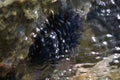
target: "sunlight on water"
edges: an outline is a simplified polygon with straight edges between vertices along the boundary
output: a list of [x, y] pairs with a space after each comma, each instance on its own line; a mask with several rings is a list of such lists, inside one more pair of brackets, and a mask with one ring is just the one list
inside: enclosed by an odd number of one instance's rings
[[[120, 0], [40, 0], [42, 1], [37, 0], [33, 0], [29, 1], [21, 0], [19, 1], [12, 0], [12, 4], [10, 1], [9, 5], [2, 2], [0, 8], [0, 12], [3, 14], [0, 14], [0, 29], [1, 35], [0, 42], [1, 40], [0, 47], [0, 67], [1, 71], [4, 75], [0, 73], [0, 80], [3, 76], [7, 75], [7, 80], [11, 73], [13, 76], [11, 77], [17, 77], [17, 79], [26, 80], [120, 80]], [[45, 59], [46, 61], [43, 60], [43, 63], [40, 63], [30, 62], [31, 57], [33, 57], [39, 62], [41, 59]], [[76, 30], [76, 26], [72, 29], [68, 29], [68, 26], [71, 27], [71, 25], [80, 25], [83, 29], [81, 28]], [[41, 56], [36, 53], [43, 53], [42, 52], [46, 53]], [[52, 14], [52, 18], [48, 18], [50, 14]], [[57, 14], [57, 18], [54, 19], [54, 15]], [[17, 10], [16, 9], [12, 9], [17, 6]], [[74, 41], [78, 38], [78, 42]], [[53, 58], [54, 56], [54, 62], [52, 63]], [[30, 58], [28, 56], [30, 51]], [[4, 1], [8, 3], [8, 0]], [[76, 32], [74, 32], [74, 28], [75, 28]], [[73, 42], [75, 44], [69, 44]], [[9, 9], [12, 10], [14, 11], [9, 11]], [[41, 42], [43, 43], [35, 44]], [[31, 49], [29, 47], [32, 45]], [[36, 54], [38, 58], [36, 59]], [[49, 57], [51, 58], [53, 56], [49, 61]], [[77, 13], [77, 17], [75, 17], [76, 15]], [[70, 36], [70, 38], [66, 37]], [[15, 5], [14, 2], [15, 1]]]
[[[114, 17], [112, 17], [112, 15], [115, 16], [119, 21], [119, 14], [117, 14], [120, 10], [120, 9], [112, 8], [111, 9], [111, 5], [114, 4], [114, 6], [117, 6], [114, 0], [108, 1], [100, 0], [96, 0], [96, 4], [97, 2], [98, 6], [96, 5], [94, 6], [97, 6], [99, 11], [98, 13], [96, 9], [96, 14], [98, 14], [99, 15], [94, 18], [95, 17], [91, 17], [93, 20], [94, 21], [90, 20], [90, 21], [88, 20], [86, 21], [84, 26], [85, 30], [82, 34], [82, 36], [80, 40], [80, 45], [78, 49], [74, 49], [73, 53], [75, 58], [74, 59], [75, 63], [81, 65], [83, 62], [83, 64], [84, 66], [80, 66], [76, 68], [78, 71], [77, 73], [76, 71], [76, 78], [75, 76], [70, 79], [71, 80], [118, 80], [120, 79], [119, 75], [120, 77], [119, 71], [120, 59], [119, 50], [120, 52], [119, 46], [115, 45], [118, 44], [118, 40], [116, 40], [116, 33], [114, 33], [114, 25], [113, 25], [109, 22], [106, 21], [110, 21], [114, 20]], [[116, 27], [119, 27], [119, 24], [116, 22], [115, 21]], [[84, 65], [85, 63], [90, 63], [93, 67], [90, 65]], [[85, 74], [80, 72], [79, 72], [80, 70], [84, 72], [85, 70]], [[99, 9], [99, 5], [104, 8], [100, 8], [100, 11]], [[60, 78], [62, 79], [56, 79], [59, 80], [64, 80], [64, 78]], [[117, 10], [116, 12], [113, 12], [113, 10], [115, 11], [115, 9]], [[99, 18], [101, 18], [100, 21], [100, 23], [99, 24]], [[102, 19], [103, 17], [103, 21], [104, 23], [102, 23]], [[71, 74], [72, 76], [75, 72], [73, 71], [73, 74]], [[118, 34], [120, 34], [119, 31], [118, 29]], [[111, 26], [111, 30], [110, 28], [107, 28]], [[93, 63], [97, 63], [96, 64], [92, 64]], [[106, 24], [108, 25], [103, 25]], [[72, 59], [73, 61], [73, 58], [71, 58]], [[100, 17], [102, 16], [102, 18]], [[96, 22], [97, 20], [98, 22]], [[104, 21], [105, 19], [105, 22]], [[93, 27], [94, 26], [96, 27]], [[89, 68], [86, 68], [87, 67]], [[113, 75], [114, 74], [116, 75]]]

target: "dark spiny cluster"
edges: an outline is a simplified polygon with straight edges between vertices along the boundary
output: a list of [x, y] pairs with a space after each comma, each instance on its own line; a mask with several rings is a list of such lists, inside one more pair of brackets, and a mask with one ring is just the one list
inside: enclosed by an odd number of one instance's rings
[[69, 54], [72, 48], [74, 48], [78, 43], [78, 39], [80, 36], [82, 30], [81, 25], [81, 21], [80, 16], [76, 11], [70, 10], [63, 13], [57, 14], [52, 15], [54, 14], [49, 15], [44, 24], [44, 26], [39, 26], [38, 30], [39, 30], [34, 38], [34, 43], [30, 46], [29, 53], [28, 55], [31, 61], [38, 62], [40, 63], [44, 61], [49, 60], [54, 63], [58, 62], [57, 61], [60, 57], [61, 56], [65, 56], [69, 57]]

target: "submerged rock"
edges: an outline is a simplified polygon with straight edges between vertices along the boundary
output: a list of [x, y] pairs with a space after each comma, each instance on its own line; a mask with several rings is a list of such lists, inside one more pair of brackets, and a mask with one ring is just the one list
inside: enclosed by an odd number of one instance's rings
[[[94, 64], [92, 63], [88, 63], [78, 64], [74, 65], [73, 69], [76, 71], [76, 75], [70, 78], [70, 80], [105, 80], [103, 79], [112, 80], [119, 80], [120, 78], [120, 73], [119, 75], [120, 71], [120, 68], [117, 67], [117, 65], [111, 66], [110, 63], [114, 60], [115, 56], [118, 58], [120, 58], [120, 54], [115, 54], [117, 55], [112, 55], [107, 57], [103, 60], [98, 62], [99, 63]], [[87, 67], [89, 68], [83, 67], [86, 65], [92, 65], [92, 67]]]
[[99, 33], [110, 34], [114, 36], [116, 40], [116, 46], [119, 46], [120, 32], [119, 27], [120, 29], [120, 18], [119, 20], [120, 13], [119, 15], [120, 11], [120, 2], [117, 0], [96, 0], [92, 3], [92, 7], [90, 11], [87, 16], [88, 20], [90, 21], [90, 20], [94, 22], [95, 23], [101, 24], [99, 25], [98, 26], [94, 24], [94, 25], [96, 28], [96, 29], [93, 27], [93, 30], [94, 28], [96, 33], [96, 30], [97, 29]]
[[[38, 2], [37, 4], [36, 0], [32, 1], [33, 0], [28, 1], [22, 0], [0, 0], [0, 65], [1, 63], [9, 66], [10, 71], [8, 73], [7, 71], [5, 72], [6, 76], [1, 77], [1, 80], [7, 79], [8, 80], [8, 77], [14, 76], [14, 73], [16, 76], [16, 74], [12, 68], [15, 68], [15, 72], [17, 72], [16, 69], [17, 68], [20, 61], [25, 59], [28, 53], [29, 46], [31, 43], [31, 41], [30, 34], [33, 28], [33, 23], [36, 19], [39, 13], [40, 8]], [[2, 3], [5, 6], [1, 6]], [[9, 3], [9, 5], [6, 4]], [[5, 67], [5, 66], [3, 67], [4, 69]], [[29, 11], [29, 15], [28, 13]], [[1, 71], [2, 68], [0, 70]], [[4, 73], [4, 70], [3, 71]]]
[[[120, 51], [119, 42], [119, 15], [120, 9], [119, 0], [0, 0], [0, 72], [1, 70], [0, 76], [0, 80], [4, 80], [8, 79], [15, 80], [50, 80], [48, 79], [55, 80], [67, 80], [72, 79], [83, 80], [96, 79], [94, 80], [101, 79], [107, 79], [111, 80], [120, 79], [119, 76], [120, 59], [119, 55], [113, 50], [117, 50]], [[51, 64], [50, 62], [55, 63], [59, 64]], [[74, 68], [71, 68], [77, 63]], [[115, 54], [114, 59], [113, 58], [113, 54]], [[35, 63], [41, 63], [39, 64], [33, 64]], [[82, 25], [84, 27], [82, 30]], [[60, 59], [64, 57], [64, 59]], [[112, 53], [112, 56], [108, 56], [111, 55]], [[82, 31], [82, 36], [81, 34]], [[32, 34], [32, 39], [31, 37]], [[73, 59], [73, 64], [72, 62]]]
[[[22, 1], [24, 2], [11, 0], [9, 1], [13, 1], [13, 3], [11, 3], [8, 5], [1, 7], [0, 8], [0, 33], [1, 31], [0, 37], [1, 35], [0, 40], [0, 62], [7, 62], [8, 58], [9, 58], [13, 59], [13, 55], [15, 60], [15, 57], [18, 61], [20, 58], [23, 59], [27, 56], [28, 50], [28, 48], [31, 43], [30, 34], [33, 28], [32, 25], [34, 21], [37, 17], [39, 13], [38, 11], [40, 10], [39, 4], [34, 1]], [[7, 2], [9, 0], [4, 0]], [[29, 15], [28, 13], [29, 11]]]

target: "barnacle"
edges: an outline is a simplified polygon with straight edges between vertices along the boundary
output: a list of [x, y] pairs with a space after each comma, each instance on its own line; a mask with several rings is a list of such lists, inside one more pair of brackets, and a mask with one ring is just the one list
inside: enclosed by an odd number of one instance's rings
[[44, 26], [38, 26], [38, 33], [37, 31], [34, 37], [34, 43], [30, 46], [29, 51], [28, 57], [29, 57], [31, 61], [35, 62], [39, 62], [40, 63], [44, 61], [49, 60], [53, 62], [51, 63], [57, 63], [57, 60], [59, 60], [60, 56], [67, 55], [65, 56], [69, 57], [71, 49], [75, 47], [78, 43], [78, 38], [79, 38], [82, 31], [81, 21], [80, 14], [75, 11], [73, 10], [75, 9], [66, 9], [66, 11], [58, 14], [50, 14], [47, 18], [43, 25]]

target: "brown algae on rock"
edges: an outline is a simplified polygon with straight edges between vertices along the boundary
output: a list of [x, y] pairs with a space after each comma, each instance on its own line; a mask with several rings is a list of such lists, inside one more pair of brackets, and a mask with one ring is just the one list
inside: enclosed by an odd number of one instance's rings
[[[18, 66], [21, 61], [25, 59], [28, 53], [28, 49], [32, 41], [31, 38], [31, 32], [33, 28], [33, 23], [38, 17], [40, 8], [38, 3], [34, 0], [29, 1], [23, 0], [18, 1], [16, 0], [5, 0], [5, 2], [1, 2], [1, 0], [0, 1], [0, 5], [4, 5], [2, 6], [0, 6], [0, 78], [1, 80], [5, 78], [6, 79], [8, 79], [12, 76], [10, 75], [15, 76], [15, 74], [17, 77], [18, 78], [20, 77], [18, 75], [22, 73], [23, 74], [25, 73], [20, 71], [20, 69], [17, 73], [17, 68], [19, 68]], [[14, 71], [13, 67], [14, 69], [15, 67], [15, 73]], [[26, 12], [29, 11], [29, 14]], [[4, 64], [6, 65], [3, 65]]]

